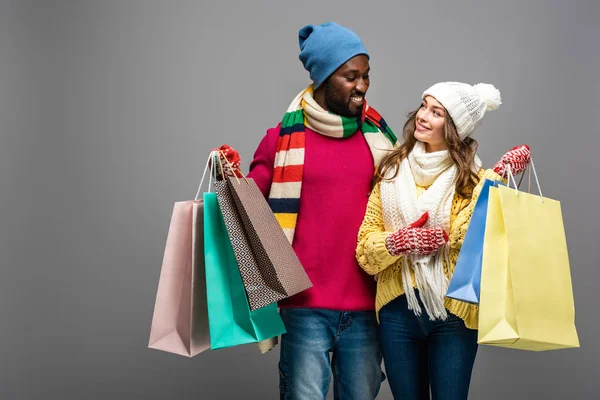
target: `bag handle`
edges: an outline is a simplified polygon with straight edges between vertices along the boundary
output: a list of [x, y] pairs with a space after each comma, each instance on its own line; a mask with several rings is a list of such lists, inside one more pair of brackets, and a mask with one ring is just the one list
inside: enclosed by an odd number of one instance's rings
[[[219, 164], [221, 167], [221, 172], [223, 175], [223, 169], [222, 165], [218, 156], [218, 151], [214, 150], [209, 153], [209, 154], [202, 176], [200, 183], [198, 187], [196, 195], [194, 198], [195, 201], [198, 200], [204, 180], [210, 164], [212, 159], [213, 165], [215, 165], [215, 159], [219, 159]], [[211, 192], [213, 174], [216, 181], [216, 165], [209, 177], [208, 191]]]
[[[508, 174], [508, 168], [505, 168], [501, 176], [502, 180], [507, 179], [509, 184], [510, 182]], [[532, 191], [531, 190], [531, 171], [528, 167], [529, 175], [529, 183], [528, 192]], [[516, 186], [517, 188], [521, 188], [520, 187], [524, 178], [524, 174], [521, 174], [520, 179], [517, 185]]]
[[[539, 195], [543, 204], [544, 200], [543, 195], [541, 188], [538, 177], [532, 157], [530, 159], [530, 166], [528, 166], [529, 178], [528, 177], [529, 182], [529, 186], [528, 191], [531, 192], [531, 170], [533, 172], [536, 182], [538, 189]], [[509, 163], [506, 166], [506, 170], [508, 174], [514, 185], [515, 191], [517, 196], [520, 193], [518, 188], [523, 178], [522, 175], [520, 180], [519, 185], [517, 185]], [[510, 187], [510, 179], [508, 183], [509, 183], [508, 187]]]
[[[212, 165], [214, 166], [211, 173], [209, 177], [209, 182], [208, 191], [211, 191], [213, 177], [216, 182], [217, 172], [217, 167], [220, 167], [221, 176], [225, 177], [224, 169], [223, 164], [221, 158], [223, 158], [229, 167], [232, 172], [234, 170], [233, 165], [230, 163], [225, 154], [222, 150], [214, 150], [209, 153], [206, 164], [205, 168], [202, 175], [201, 181], [198, 187], [196, 195], [194, 200], [198, 200], [205, 177], [212, 160]], [[249, 183], [247, 177], [239, 170], [246, 183]], [[241, 183], [238, 177], [234, 175], [234, 176], [238, 183]]]
[[[232, 171], [234, 171], [234, 168], [227, 158], [225, 153], [221, 150], [217, 151], [223, 156], [222, 158], [223, 158], [230, 169]], [[221, 158], [220, 156], [219, 158], [219, 162], [221, 165], [221, 169], [222, 175], [225, 180], [225, 175], [223, 171], [223, 166], [221, 162]], [[249, 184], [248, 179], [239, 169], [240, 174], [241, 174], [243, 179], [245, 180], [247, 184]], [[234, 172], [234, 176], [239, 185], [240, 181], [236, 174]]]

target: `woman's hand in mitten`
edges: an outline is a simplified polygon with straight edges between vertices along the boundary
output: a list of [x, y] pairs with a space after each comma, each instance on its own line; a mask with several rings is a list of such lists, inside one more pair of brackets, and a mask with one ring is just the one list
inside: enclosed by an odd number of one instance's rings
[[504, 155], [502, 157], [494, 167], [493, 171], [502, 176], [504, 176], [506, 172], [506, 166], [509, 165], [513, 176], [524, 171], [531, 160], [531, 154], [529, 146], [526, 144], [523, 145], [514, 147]]
[[411, 254], [428, 255], [434, 253], [448, 241], [448, 234], [441, 228], [423, 228], [428, 219], [428, 214], [426, 211], [418, 220], [411, 224], [398, 230], [398, 231], [389, 235], [386, 240], [386, 248], [391, 255], [398, 256], [402, 254]]

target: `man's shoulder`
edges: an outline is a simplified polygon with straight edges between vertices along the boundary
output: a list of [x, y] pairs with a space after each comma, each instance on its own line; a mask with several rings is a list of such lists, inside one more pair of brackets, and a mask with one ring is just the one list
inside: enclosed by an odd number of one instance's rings
[[269, 137], [278, 137], [280, 134], [281, 127], [281, 123], [279, 123], [274, 127], [268, 128], [266, 134]]
[[276, 148], [277, 143], [279, 139], [281, 128], [281, 124], [276, 125], [278, 126], [272, 127], [267, 129], [266, 134], [263, 139], [263, 141], [267, 142], [269, 148], [273, 149]]
[[281, 128], [281, 124], [278, 124], [277, 126], [267, 129], [266, 133], [261, 140], [258, 146], [255, 155], [255, 158], [259, 152], [264, 155], [269, 155], [275, 152], [279, 138]]

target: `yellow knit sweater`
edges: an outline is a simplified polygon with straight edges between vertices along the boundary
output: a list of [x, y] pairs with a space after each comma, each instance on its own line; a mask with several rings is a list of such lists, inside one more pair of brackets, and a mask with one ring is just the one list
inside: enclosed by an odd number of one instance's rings
[[[387, 236], [393, 232], [385, 232], [380, 194], [380, 184], [376, 184], [370, 196], [365, 216], [359, 231], [356, 255], [359, 265], [369, 274], [374, 275], [379, 274], [377, 281], [376, 306], [377, 316], [380, 309], [394, 299], [404, 294], [401, 271], [402, 261], [401, 256], [394, 256], [389, 253], [385, 244]], [[449, 280], [452, 276], [456, 263], [471, 217], [475, 205], [485, 179], [500, 180], [500, 176], [491, 170], [481, 169], [478, 174], [481, 180], [478, 185], [474, 188], [472, 198], [465, 198], [457, 193], [454, 196], [451, 208], [449, 240], [450, 249], [449, 254], [450, 266], [444, 260], [444, 271]], [[452, 299], [445, 298], [445, 307], [453, 314], [464, 320], [466, 326], [471, 329], [478, 329], [478, 306]], [[417, 195], [420, 195], [428, 188], [417, 186]], [[414, 272], [410, 265], [413, 284], [415, 288]]]

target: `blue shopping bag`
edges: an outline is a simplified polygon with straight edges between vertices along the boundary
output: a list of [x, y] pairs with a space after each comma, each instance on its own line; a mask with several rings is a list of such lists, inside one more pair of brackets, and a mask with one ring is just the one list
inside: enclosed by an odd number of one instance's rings
[[489, 188], [504, 185], [502, 182], [486, 179], [483, 184], [481, 191], [473, 212], [470, 223], [463, 242], [455, 268], [454, 273], [450, 281], [446, 297], [474, 304], [479, 304], [480, 287], [483, 249], [489, 193]]

